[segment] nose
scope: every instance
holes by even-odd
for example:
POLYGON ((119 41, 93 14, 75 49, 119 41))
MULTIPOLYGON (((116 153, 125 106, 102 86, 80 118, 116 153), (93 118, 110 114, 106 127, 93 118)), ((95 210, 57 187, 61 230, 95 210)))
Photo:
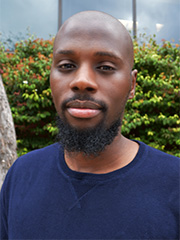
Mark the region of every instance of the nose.
POLYGON ((91 67, 84 64, 84 65, 79 67, 75 73, 74 79, 72 80, 70 84, 70 88, 75 92, 88 92, 95 93, 97 90, 98 86, 96 82, 95 75, 95 74, 92 68, 91 67))

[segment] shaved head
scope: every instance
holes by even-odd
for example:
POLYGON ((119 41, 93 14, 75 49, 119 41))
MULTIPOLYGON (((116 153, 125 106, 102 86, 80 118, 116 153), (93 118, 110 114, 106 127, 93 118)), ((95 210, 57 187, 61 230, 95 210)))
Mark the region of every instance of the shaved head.
MULTIPOLYGON (((81 35, 89 37, 88 36, 99 38, 103 36, 108 41, 108 35, 109 35, 113 36, 114 40, 119 44, 119 48, 121 48, 121 51, 124 59, 125 57, 126 59, 129 64, 131 69, 132 69, 134 62, 133 45, 131 37, 129 33, 126 29, 121 22, 112 16, 106 13, 97 11, 83 11, 85 12, 80 12, 72 16, 67 20, 64 23, 59 30, 56 36, 54 46, 54 51, 57 49, 61 39, 65 34, 71 35, 71 32, 73 32, 73 36, 71 37, 74 37, 74 30, 76 30, 76 35, 79 36, 81 35)), ((113 46, 116 42, 112 42, 113 46)))

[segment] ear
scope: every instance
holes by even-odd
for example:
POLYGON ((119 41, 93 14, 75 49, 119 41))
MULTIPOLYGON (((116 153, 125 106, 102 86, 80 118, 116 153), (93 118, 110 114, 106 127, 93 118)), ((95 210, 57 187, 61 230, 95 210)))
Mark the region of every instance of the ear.
POLYGON ((135 69, 133 71, 132 69, 131 76, 131 82, 132 80, 131 85, 131 89, 129 95, 129 99, 132 99, 134 97, 135 93, 136 82, 137 76, 138 71, 135 69))

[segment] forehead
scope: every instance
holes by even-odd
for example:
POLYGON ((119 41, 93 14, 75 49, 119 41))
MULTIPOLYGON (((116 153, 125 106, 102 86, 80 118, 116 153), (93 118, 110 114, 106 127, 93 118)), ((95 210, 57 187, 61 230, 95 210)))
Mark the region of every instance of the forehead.
POLYGON ((114 25, 106 21, 101 20, 88 22, 90 21, 82 20, 81 22, 76 20, 77 21, 71 21, 66 24, 62 28, 59 32, 56 38, 54 49, 55 52, 59 50, 60 49, 76 48, 77 46, 83 50, 87 49, 96 48, 96 50, 105 49, 110 51, 114 51, 117 53, 115 54, 125 55, 125 51, 127 47, 126 44, 127 42, 126 37, 118 28, 118 26, 115 27, 114 25))

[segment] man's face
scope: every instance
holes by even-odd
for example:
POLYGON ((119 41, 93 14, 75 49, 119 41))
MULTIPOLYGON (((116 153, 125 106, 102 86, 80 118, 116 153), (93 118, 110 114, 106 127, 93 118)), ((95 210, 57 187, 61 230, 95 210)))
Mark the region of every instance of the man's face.
POLYGON ((70 125, 80 129, 92 127, 96 125, 105 118, 106 126, 108 126, 118 118, 122 116, 127 99, 132 97, 134 90, 134 82, 132 81, 133 75, 120 43, 114 36, 109 34, 106 30, 101 30, 97 37, 93 32, 78 34, 78 29, 71 29, 70 31, 66 30, 62 34, 55 45, 53 62, 51 74, 51 86, 54 103, 59 116, 66 118, 70 125), (107 107, 106 117, 104 106, 107 107), (80 99, 76 100, 74 99, 77 95, 80 99), (73 100, 69 102, 67 101, 72 98, 73 100), (63 102, 67 103, 62 107, 63 102), (93 100, 85 100, 89 98, 93 100))
POLYGON ((53 99, 58 114, 62 120, 66 122, 72 127, 80 131, 94 128, 102 123, 107 128, 120 119, 122 119, 126 102, 128 98, 133 98, 134 92, 136 74, 131 71, 131 67, 128 61, 123 48, 116 34, 113 34, 104 28, 96 27, 97 28, 90 27, 86 30, 81 27, 70 27, 66 26, 56 41, 54 48, 54 53, 50 79, 53 99))

